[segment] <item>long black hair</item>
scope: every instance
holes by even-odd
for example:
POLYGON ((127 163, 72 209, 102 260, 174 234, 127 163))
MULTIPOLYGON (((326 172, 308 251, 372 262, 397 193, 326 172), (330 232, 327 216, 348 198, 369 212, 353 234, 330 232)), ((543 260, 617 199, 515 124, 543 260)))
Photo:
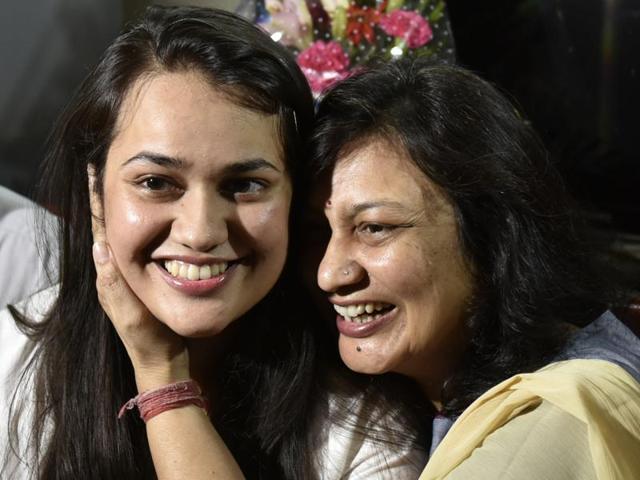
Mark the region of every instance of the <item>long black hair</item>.
POLYGON ((337 160, 369 139, 379 136, 404 149, 417 167, 446 194, 455 211, 460 247, 473 274, 474 290, 468 321, 471 341, 456 373, 446 382, 442 393, 445 413, 458 414, 488 388, 515 373, 534 370, 548 361, 564 344, 568 324, 583 326, 607 308, 610 299, 579 233, 575 212, 556 170, 550 161, 543 146, 529 124, 496 88, 463 68, 436 64, 425 59, 399 61, 365 70, 338 85, 323 98, 318 109, 316 129, 311 142, 312 167, 316 173, 331 169, 337 160))
MULTIPOLYGON (((296 191, 303 145, 313 126, 313 105, 309 88, 293 57, 255 26, 234 15, 221 11, 193 7, 171 8, 150 7, 140 21, 132 25, 109 46, 96 68, 90 73, 55 126, 41 171, 38 201, 59 214, 60 287, 56 302, 43 321, 36 322, 12 310, 20 327, 36 343, 36 351, 21 380, 34 385, 36 401, 31 436, 36 459, 32 469, 38 478, 155 478, 143 423, 132 416, 117 422, 115 412, 136 390, 131 364, 119 338, 98 302, 95 287, 96 274, 91 255, 92 241, 86 167, 93 163, 100 179, 122 101, 133 84, 142 76, 174 71, 197 71, 238 105, 261 113, 278 115, 283 156, 296 191)), ((315 370, 314 341, 305 323, 284 314, 295 310, 296 292, 286 273, 268 297, 243 319, 252 317, 242 347, 235 350, 223 364, 225 392, 216 424, 248 477, 279 478, 302 478, 308 453, 303 442, 315 370), (290 302, 289 310, 282 307, 282 302, 290 302)), ((18 419, 16 414, 12 422, 12 437, 16 443, 18 419)))

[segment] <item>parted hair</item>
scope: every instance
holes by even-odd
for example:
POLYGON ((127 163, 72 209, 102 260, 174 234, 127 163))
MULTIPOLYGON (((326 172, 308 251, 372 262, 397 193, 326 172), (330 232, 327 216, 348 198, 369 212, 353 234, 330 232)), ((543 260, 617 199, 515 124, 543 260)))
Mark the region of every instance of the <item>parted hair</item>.
POLYGON ((444 192, 455 211, 459 246, 473 275, 474 287, 467 323, 472 338, 458 370, 445 384, 443 394, 445 413, 458 414, 488 388, 517 372, 531 371, 545 364, 564 345, 568 324, 584 326, 606 309, 611 298, 601 283, 590 251, 585 247, 573 205, 554 166, 535 132, 510 101, 493 86, 464 68, 434 63, 427 59, 403 60, 366 69, 338 85, 324 96, 318 108, 316 128, 311 143, 311 178, 331 169, 336 161, 368 140, 381 137, 402 148, 421 171, 444 192))
MULTIPOLYGON (((278 117, 282 154, 295 187, 303 157, 302 150, 313 124, 313 103, 308 85, 290 53, 249 22, 227 12, 196 7, 150 8, 109 46, 96 67, 89 74, 58 121, 50 137, 47 154, 41 169, 38 200, 59 215, 59 267, 60 287, 56 302, 43 321, 37 322, 12 309, 19 326, 36 344, 35 354, 25 370, 22 381, 34 385, 35 410, 30 431, 35 458, 25 458, 37 478, 55 479, 90 478, 123 479, 155 478, 143 423, 132 414, 119 421, 115 418, 118 407, 136 393, 132 367, 119 337, 99 304, 95 288, 96 274, 91 255, 92 241, 86 166, 93 163, 100 179, 121 105, 131 86, 143 76, 178 71, 196 71, 239 106, 278 117)), ((284 311, 295 311, 296 285, 289 285, 286 272, 269 296, 238 322, 248 324, 242 343, 222 365, 225 392, 216 425, 249 478, 303 478, 309 452, 304 439, 315 375, 314 342, 305 322, 293 321, 284 311)), ((18 444, 19 397, 12 401, 11 446, 18 444)))

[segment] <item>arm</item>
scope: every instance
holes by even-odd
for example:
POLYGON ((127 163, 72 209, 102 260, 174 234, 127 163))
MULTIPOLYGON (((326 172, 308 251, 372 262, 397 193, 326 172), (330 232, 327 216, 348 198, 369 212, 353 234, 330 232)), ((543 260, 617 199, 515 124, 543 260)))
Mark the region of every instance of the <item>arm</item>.
MULTIPOLYGON (((89 171, 94 248, 93 252, 97 275, 96 287, 101 304, 111 320, 127 351, 134 369, 137 387, 139 392, 155 389, 174 382, 190 378, 188 351, 182 338, 152 316, 131 290, 119 272, 114 258, 109 249, 102 220, 102 205, 93 188, 93 174, 89 171)), ((157 477, 161 480, 182 479, 220 479, 229 480, 245 478, 235 460, 203 410, 191 404, 185 407, 165 411, 149 420, 147 424, 147 435, 157 477)))

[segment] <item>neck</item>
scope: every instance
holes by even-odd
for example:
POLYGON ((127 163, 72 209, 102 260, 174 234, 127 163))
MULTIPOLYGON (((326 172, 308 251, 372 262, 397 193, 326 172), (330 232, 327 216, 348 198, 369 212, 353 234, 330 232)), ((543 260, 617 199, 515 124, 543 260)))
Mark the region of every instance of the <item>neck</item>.
POLYGON ((418 381, 418 384, 424 396, 434 407, 439 413, 443 407, 441 398, 442 388, 444 384, 444 381, 435 381, 429 380, 427 381, 418 381))
POLYGON ((188 339, 186 340, 189 353, 190 376, 198 382, 207 398, 213 403, 218 395, 218 386, 225 356, 228 351, 231 342, 232 332, 232 328, 228 327, 225 331, 213 337, 188 339))
POLYGON ((448 379, 454 375, 459 366, 468 345, 466 335, 460 334, 456 339, 445 344, 449 347, 432 355, 427 358, 422 358, 418 363, 415 370, 409 375, 416 381, 424 396, 435 408, 439 412, 443 409, 442 396, 443 387, 448 379), (424 365, 429 365, 431 368, 425 369, 424 365))

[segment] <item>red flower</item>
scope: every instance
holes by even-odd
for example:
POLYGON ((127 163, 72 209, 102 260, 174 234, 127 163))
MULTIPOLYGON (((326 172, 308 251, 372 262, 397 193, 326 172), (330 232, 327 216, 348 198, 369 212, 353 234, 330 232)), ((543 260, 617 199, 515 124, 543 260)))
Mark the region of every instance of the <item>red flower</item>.
POLYGON ((347 17, 346 36, 357 46, 363 37, 370 43, 373 43, 375 36, 374 26, 380 21, 381 14, 379 10, 367 6, 361 7, 352 4, 347 11, 347 17))
POLYGON ((338 42, 334 41, 327 42, 318 40, 298 55, 297 61, 310 84, 311 88, 314 93, 318 94, 336 82, 344 78, 348 75, 349 61, 348 55, 344 52, 341 46, 338 42))
POLYGON ((415 11, 396 10, 391 13, 383 16, 379 23, 381 28, 388 34, 403 39, 409 48, 417 48, 422 46, 429 42, 433 37, 433 33, 427 20, 415 11))

